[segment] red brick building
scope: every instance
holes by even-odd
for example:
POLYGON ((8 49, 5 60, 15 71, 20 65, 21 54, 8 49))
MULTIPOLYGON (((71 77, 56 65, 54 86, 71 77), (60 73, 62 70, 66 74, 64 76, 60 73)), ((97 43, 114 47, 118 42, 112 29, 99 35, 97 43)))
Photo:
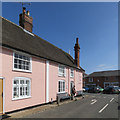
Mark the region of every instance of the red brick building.
POLYGON ((85 86, 89 87, 94 86, 99 86, 103 88, 104 88, 108 86, 120 86, 120 70, 112 70, 110 71, 106 71, 94 72, 90 74, 84 78, 84 83, 83 81, 84 85, 85 86))

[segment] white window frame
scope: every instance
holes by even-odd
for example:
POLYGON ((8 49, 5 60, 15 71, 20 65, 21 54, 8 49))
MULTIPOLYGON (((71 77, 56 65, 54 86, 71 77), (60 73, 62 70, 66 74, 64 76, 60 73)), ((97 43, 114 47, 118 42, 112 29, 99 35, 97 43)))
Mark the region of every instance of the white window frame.
POLYGON ((32 57, 30 55, 20 52, 14 51, 13 54, 13 70, 17 71, 26 72, 32 72, 32 57), (30 58, 30 67, 29 65, 30 69, 31 70, 27 70, 16 68, 14 66, 15 53, 18 54, 25 56, 30 58))
POLYGON ((65 93, 65 80, 59 80, 58 83, 58 93, 64 93, 65 93), (62 84, 62 89, 61 87, 62 91, 61 89, 60 92, 59 92, 59 83, 60 81, 62 84), (64 89, 63 87, 63 81, 64 83, 64 89))
POLYGON ((91 76, 89 79, 89 82, 93 82, 93 78, 91 76))
MULTIPOLYGON (((31 79, 30 78, 22 77, 15 77, 12 82, 12 100, 16 100, 30 98, 31 96, 31 79), (24 80, 24 83, 27 79, 29 82, 29 95, 20 96, 20 88, 21 84, 20 86, 20 80, 24 80), (14 98, 14 94, 13 96, 14 92, 14 80, 18 80, 19 82, 18 87, 19 85, 19 94, 18 92, 19 96, 19 97, 14 98)), ((25 91, 26 93, 26 90, 25 91)))
POLYGON ((71 67, 70 72, 70 77, 73 78, 74 76, 74 69, 72 68, 71 67), (73 72, 73 76, 71 73, 71 72, 73 72))
POLYGON ((62 77, 66 77, 66 67, 63 65, 59 65, 58 68, 58 76, 62 77), (60 73, 60 67, 63 67, 64 69, 64 73, 60 73))

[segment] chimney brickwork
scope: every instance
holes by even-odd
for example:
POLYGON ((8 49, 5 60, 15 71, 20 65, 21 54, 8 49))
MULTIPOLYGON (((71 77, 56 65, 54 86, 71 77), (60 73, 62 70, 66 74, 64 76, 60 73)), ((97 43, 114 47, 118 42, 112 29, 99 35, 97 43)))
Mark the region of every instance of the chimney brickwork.
POLYGON ((26 9, 27 8, 23 7, 23 14, 22 12, 19 16, 19 25, 25 29, 30 32, 32 32, 33 24, 33 19, 30 15, 29 17, 29 12, 28 10, 26 14, 26 9))
POLYGON ((76 43, 74 47, 75 55, 75 60, 74 61, 77 67, 81 66, 80 65, 79 56, 80 58, 79 53, 80 51, 79 40, 80 39, 76 38, 76 43))

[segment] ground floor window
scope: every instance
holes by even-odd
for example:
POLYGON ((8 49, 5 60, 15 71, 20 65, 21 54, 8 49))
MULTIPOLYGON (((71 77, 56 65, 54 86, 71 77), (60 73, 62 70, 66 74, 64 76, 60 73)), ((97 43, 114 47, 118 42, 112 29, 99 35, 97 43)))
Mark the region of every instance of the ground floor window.
POLYGON ((25 98, 30 97, 30 96, 31 83, 30 85, 31 81, 29 78, 21 77, 15 77, 13 81, 13 99, 25 98))
POLYGON ((63 80, 59 80, 58 83, 58 93, 66 92, 65 91, 65 81, 63 80))
POLYGON ((109 86, 119 86, 119 83, 117 82, 104 82, 104 88, 108 87, 109 86))

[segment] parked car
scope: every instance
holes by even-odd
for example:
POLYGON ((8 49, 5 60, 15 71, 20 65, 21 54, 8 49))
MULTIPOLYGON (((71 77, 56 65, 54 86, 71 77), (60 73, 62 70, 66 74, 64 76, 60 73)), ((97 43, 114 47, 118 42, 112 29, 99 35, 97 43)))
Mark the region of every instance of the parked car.
POLYGON ((88 93, 99 93, 99 89, 96 87, 91 87, 88 89, 88 93))
POLYGON ((100 87, 90 87, 88 91, 90 93, 98 93, 103 92, 104 89, 100 87))
POLYGON ((118 87, 119 92, 120 94, 120 87, 118 87))
POLYGON ((87 87, 83 87, 84 90, 82 91, 87 92, 89 88, 87 87))
POLYGON ((115 86, 109 86, 107 87, 103 90, 104 95, 105 94, 108 94, 106 93, 111 94, 116 94, 114 93, 119 94, 119 87, 115 86))
POLYGON ((104 89, 100 87, 96 87, 99 89, 99 92, 103 92, 104 89))
POLYGON ((83 86, 83 92, 85 92, 85 88, 83 86))

